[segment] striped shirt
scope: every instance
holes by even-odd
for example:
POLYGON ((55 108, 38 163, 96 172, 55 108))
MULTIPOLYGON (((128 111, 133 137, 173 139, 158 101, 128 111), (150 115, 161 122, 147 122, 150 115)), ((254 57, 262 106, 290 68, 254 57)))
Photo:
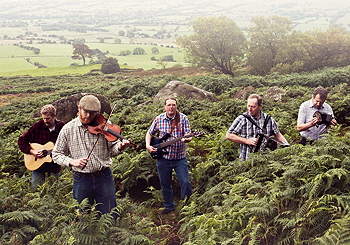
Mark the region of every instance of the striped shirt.
MULTIPOLYGON (((272 136, 277 134, 280 132, 277 125, 276 121, 271 117, 266 126, 266 133, 258 128, 244 116, 240 114, 234 121, 230 127, 227 133, 232 133, 240 136, 244 138, 251 138, 255 137, 259 134, 263 133, 269 136, 272 136)), ((248 157, 248 154, 252 152, 252 146, 245 144, 240 144, 240 154, 239 158, 245 161, 248 157)), ((263 130, 264 127, 265 119, 267 115, 261 111, 259 118, 255 118, 250 116, 263 130)), ((248 112, 245 114, 249 115, 248 112)))
POLYGON ((72 159, 87 158, 92 149, 93 149, 86 166, 84 169, 72 166, 73 171, 84 173, 93 173, 111 165, 112 163, 111 155, 116 155, 122 152, 118 150, 118 148, 121 142, 119 140, 112 142, 106 140, 105 137, 96 135, 89 132, 86 126, 83 125, 78 117, 77 117, 65 125, 62 129, 57 139, 52 155, 53 160, 58 164, 64 166, 69 167, 69 163, 72 159), (96 141, 97 140, 95 147, 93 147, 96 141))
MULTIPOLYGON (((333 116, 333 111, 331 107, 327 103, 323 103, 322 108, 318 109, 314 106, 311 99, 302 103, 299 109, 297 122, 303 124, 310 122, 315 112, 318 111, 322 113, 326 113, 332 116, 333 116)), ((316 140, 319 139, 322 134, 326 134, 328 129, 326 125, 324 124, 320 124, 322 125, 317 125, 309 128, 306 130, 300 132, 301 136, 312 140, 316 140)))
MULTIPOLYGON (((171 130, 171 126, 173 118, 168 118, 164 112, 155 118, 149 130, 150 135, 154 136, 155 134, 159 133, 159 138, 163 137, 166 133, 170 133, 172 135, 166 140, 171 140, 176 138, 181 137, 190 132, 190 124, 187 116, 181 113, 180 114, 180 128, 175 127, 172 133, 171 130)), ((163 155, 163 158, 170 160, 182 159, 186 157, 186 143, 182 142, 183 141, 179 141, 175 143, 166 147, 166 151, 169 153, 163 155)))

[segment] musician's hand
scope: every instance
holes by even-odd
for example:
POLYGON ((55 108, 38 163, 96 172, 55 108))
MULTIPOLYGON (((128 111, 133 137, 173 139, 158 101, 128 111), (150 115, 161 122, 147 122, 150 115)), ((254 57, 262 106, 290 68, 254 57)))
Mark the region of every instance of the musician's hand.
POLYGON ((248 138, 246 144, 256 146, 258 142, 258 139, 256 138, 248 138))
POLYGON ((147 145, 146 148, 147 149, 149 153, 153 153, 157 152, 157 148, 155 148, 149 145, 147 145))
POLYGON ((191 133, 187 133, 183 136, 185 137, 181 139, 181 142, 187 143, 191 141, 192 139, 192 137, 187 137, 191 135, 191 133))
POLYGON ((30 152, 30 154, 34 156, 36 158, 41 158, 45 157, 42 150, 35 150, 31 149, 30 152))
POLYGON ((79 159, 72 159, 69 164, 72 166, 84 168, 88 161, 88 159, 86 158, 81 158, 79 159))
POLYGON ((130 145, 130 141, 125 139, 123 139, 118 148, 120 151, 124 150, 126 148, 130 145))
POLYGON ((192 139, 192 137, 188 137, 190 138, 182 138, 181 141, 185 143, 187 143, 191 141, 192 139))
POLYGON ((310 127, 311 127, 315 126, 323 120, 319 120, 317 117, 313 117, 310 122, 310 127))
POLYGON ((335 118, 333 117, 331 121, 331 125, 333 126, 337 125, 337 122, 335 118))

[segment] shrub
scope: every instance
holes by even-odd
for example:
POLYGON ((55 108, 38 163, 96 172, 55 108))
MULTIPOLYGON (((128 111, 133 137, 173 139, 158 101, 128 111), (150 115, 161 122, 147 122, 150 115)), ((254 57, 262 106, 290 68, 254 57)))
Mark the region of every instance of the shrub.
POLYGON ((113 73, 120 72, 120 67, 117 59, 112 57, 109 57, 103 62, 101 68, 101 72, 105 74, 109 74, 113 73))

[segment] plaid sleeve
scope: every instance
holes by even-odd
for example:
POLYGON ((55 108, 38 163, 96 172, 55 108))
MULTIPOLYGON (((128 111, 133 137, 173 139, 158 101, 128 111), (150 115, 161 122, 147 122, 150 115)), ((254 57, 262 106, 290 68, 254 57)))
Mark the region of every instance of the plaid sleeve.
POLYGON ((230 127, 227 132, 230 133, 237 134, 235 135, 240 135, 242 133, 242 129, 243 129, 245 123, 244 116, 240 116, 242 115, 239 116, 235 119, 230 127))

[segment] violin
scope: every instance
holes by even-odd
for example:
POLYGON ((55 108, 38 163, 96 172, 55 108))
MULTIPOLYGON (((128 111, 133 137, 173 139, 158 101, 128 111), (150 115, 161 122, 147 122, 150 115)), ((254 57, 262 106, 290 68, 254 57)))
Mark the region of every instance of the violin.
MULTIPOLYGON (((101 114, 97 114, 95 122, 95 126, 88 126, 88 131, 93 134, 101 134, 109 141, 115 141, 118 139, 123 139, 127 140, 126 138, 121 135, 120 136, 121 130, 121 129, 118 125, 107 122, 109 121, 101 114)), ((134 143, 130 141, 129 140, 130 144, 134 145, 137 150, 140 147, 134 143)))

